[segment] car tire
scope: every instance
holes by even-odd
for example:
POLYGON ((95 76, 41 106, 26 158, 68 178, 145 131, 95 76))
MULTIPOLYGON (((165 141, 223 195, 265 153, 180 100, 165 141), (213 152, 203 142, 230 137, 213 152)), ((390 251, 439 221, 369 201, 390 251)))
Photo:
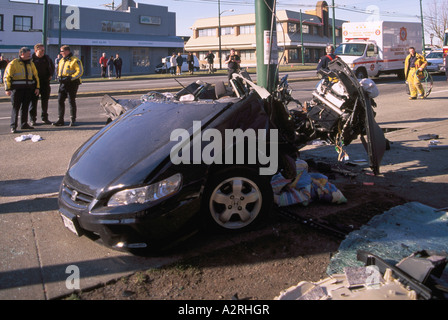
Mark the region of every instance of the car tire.
POLYGON ((270 215, 273 203, 273 193, 270 181, 270 176, 265 176, 259 175, 259 171, 251 168, 231 168, 213 175, 212 179, 206 186, 203 199, 204 226, 206 231, 219 232, 234 232, 251 230, 266 221, 270 215))
POLYGON ((357 69, 355 75, 357 79, 363 79, 368 77, 366 71, 362 69, 358 69, 358 71, 357 69))

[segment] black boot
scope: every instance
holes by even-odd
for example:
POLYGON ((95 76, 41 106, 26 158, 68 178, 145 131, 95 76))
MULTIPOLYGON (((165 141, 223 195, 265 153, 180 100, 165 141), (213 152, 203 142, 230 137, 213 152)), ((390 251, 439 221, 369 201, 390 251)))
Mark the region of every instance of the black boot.
POLYGON ((55 126, 64 126, 65 125, 63 120, 61 119, 60 119, 56 122, 52 124, 55 126))

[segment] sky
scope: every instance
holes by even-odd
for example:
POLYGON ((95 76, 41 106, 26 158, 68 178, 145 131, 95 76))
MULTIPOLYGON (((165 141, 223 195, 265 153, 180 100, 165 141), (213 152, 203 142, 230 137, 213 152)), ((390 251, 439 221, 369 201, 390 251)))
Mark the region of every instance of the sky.
MULTIPOLYGON (((355 21, 365 21, 373 17, 377 20, 398 21, 420 22, 420 1, 424 1, 423 6, 428 0, 357 0, 334 0, 336 8, 335 11, 336 19, 355 21)), ((218 0, 165 0, 161 1, 145 0, 136 0, 134 2, 164 6, 168 7, 168 11, 176 13, 176 32, 178 36, 191 36, 192 32, 190 28, 197 19, 204 18, 214 17, 218 16, 218 0)), ((219 0, 222 16, 227 15, 255 13, 255 0, 219 0), (234 9, 234 12, 222 12, 230 9, 234 9)), ((315 8, 317 0, 277 0, 277 11, 286 9, 294 11, 302 10, 304 12, 315 8)), ((112 3, 112 0, 62 0, 63 5, 69 5, 108 10, 107 5, 112 3)), ((20 0, 23 2, 43 3, 44 0, 20 0)), ((51 4, 59 4, 60 0, 47 0, 51 4)), ((121 4, 121 0, 115 0, 113 5, 117 6, 121 4)), ((327 0, 328 5, 331 7, 333 0, 327 0)), ((330 17, 332 17, 332 11, 330 8, 330 17)))

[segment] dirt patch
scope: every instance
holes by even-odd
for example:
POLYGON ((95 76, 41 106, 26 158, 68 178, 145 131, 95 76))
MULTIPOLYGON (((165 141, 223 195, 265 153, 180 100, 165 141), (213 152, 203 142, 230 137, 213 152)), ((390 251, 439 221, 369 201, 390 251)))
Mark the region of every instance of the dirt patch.
POLYGON ((331 258, 337 251, 343 235, 359 228, 375 216, 407 201, 390 193, 387 189, 363 182, 350 176, 337 174, 330 177, 348 199, 348 204, 338 205, 314 203, 306 207, 293 206, 287 208, 288 215, 282 210, 277 210, 275 221, 265 227, 250 233, 231 236, 219 236, 199 235, 185 243, 176 253, 182 252, 186 248, 191 251, 201 252, 206 244, 213 249, 170 265, 133 274, 88 291, 78 292, 69 298, 88 300, 226 300, 234 299, 272 300, 283 290, 295 285, 301 281, 317 281, 327 277, 326 270, 331 258), (224 247, 217 245, 227 241, 224 247))

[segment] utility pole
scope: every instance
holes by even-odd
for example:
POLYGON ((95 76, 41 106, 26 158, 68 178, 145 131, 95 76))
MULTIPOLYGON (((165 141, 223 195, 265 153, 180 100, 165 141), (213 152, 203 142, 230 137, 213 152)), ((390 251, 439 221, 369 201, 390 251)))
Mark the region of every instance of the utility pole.
POLYGON ((42 42, 44 46, 45 52, 47 52, 47 18, 48 4, 48 0, 44 0, 43 9, 43 24, 42 31, 43 29, 42 36, 42 42))
POLYGON ((58 22, 59 22, 58 41, 58 50, 60 49, 62 45, 61 41, 62 37, 62 4, 62 0, 60 0, 59 7, 59 18, 58 22))
POLYGON ((278 53, 276 31, 274 0, 256 0, 255 5, 256 26, 257 74, 257 84, 271 92, 273 92, 278 83, 277 64, 278 66, 278 53))
POLYGON ((220 4, 220 0, 218 0, 218 43, 219 41, 218 48, 219 64, 219 68, 221 71, 222 67, 222 61, 221 44, 221 13, 220 4))
POLYGON ((421 18, 422 34, 422 54, 425 55, 425 41, 424 32, 425 34, 424 28, 423 13, 422 4, 422 0, 420 0, 420 4, 421 18))
POLYGON ((335 49, 336 45, 335 30, 335 5, 334 0, 332 0, 332 38, 333 46, 335 49))

